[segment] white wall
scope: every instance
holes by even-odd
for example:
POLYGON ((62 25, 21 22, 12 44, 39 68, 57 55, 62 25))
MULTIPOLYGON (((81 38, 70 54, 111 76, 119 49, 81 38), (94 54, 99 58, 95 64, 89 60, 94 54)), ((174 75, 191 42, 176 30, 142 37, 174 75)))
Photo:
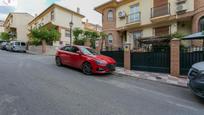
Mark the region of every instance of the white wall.
MULTIPOLYGON (((71 12, 68 12, 64 10, 57 8, 55 8, 55 18, 56 16, 54 23, 55 24, 60 26, 63 27, 69 28, 69 24, 71 20, 72 14, 71 12)), ((73 14, 73 25, 74 23, 73 28, 77 27, 82 28, 84 28, 82 22, 82 17, 77 16, 79 15, 73 14)))
POLYGON ((27 42, 28 40, 28 36, 27 36, 29 32, 28 28, 28 24, 33 18, 31 15, 27 14, 14 14, 13 17, 14 17, 13 21, 13 25, 16 27, 17 31, 17 40, 27 42))

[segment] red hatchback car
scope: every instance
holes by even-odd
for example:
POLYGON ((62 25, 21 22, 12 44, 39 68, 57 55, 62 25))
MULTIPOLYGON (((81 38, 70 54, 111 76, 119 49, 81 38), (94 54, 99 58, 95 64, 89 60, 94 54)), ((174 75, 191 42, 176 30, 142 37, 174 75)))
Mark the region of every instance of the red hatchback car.
POLYGON ((99 74, 110 73, 114 71, 115 71, 116 63, 117 62, 113 59, 109 57, 102 55, 98 54, 92 49, 88 47, 80 46, 65 46, 58 50, 56 54, 56 65, 59 66, 66 65, 72 67, 77 68, 82 70, 84 74, 91 75, 89 74, 95 73, 99 74))

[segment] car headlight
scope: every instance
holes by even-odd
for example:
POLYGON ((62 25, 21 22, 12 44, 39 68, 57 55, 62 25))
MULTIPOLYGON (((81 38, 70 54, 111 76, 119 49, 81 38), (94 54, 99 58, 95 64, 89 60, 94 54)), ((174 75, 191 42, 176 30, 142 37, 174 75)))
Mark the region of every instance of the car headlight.
POLYGON ((95 61, 97 65, 102 65, 103 66, 107 65, 107 62, 102 60, 97 60, 95 61))
POLYGON ((200 79, 204 80, 204 73, 201 73, 200 75, 200 79))

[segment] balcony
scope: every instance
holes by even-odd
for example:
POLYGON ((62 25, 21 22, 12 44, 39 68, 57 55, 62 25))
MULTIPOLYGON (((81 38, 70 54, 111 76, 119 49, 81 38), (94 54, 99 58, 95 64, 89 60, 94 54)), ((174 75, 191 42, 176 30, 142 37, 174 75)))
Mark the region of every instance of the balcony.
POLYGON ((126 20, 127 18, 126 22, 127 24, 140 23, 141 19, 141 12, 136 12, 138 13, 134 13, 127 15, 127 17, 126 20))
POLYGON ((151 18, 160 17, 161 16, 170 15, 170 3, 169 3, 167 4, 166 4, 159 6, 151 8, 151 18))

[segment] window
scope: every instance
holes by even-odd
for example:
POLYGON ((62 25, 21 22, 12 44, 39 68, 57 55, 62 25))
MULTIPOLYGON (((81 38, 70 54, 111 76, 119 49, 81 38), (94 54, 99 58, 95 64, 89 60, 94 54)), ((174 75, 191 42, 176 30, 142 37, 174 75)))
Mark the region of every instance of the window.
POLYGON ((110 33, 108 36, 108 44, 112 44, 113 42, 113 35, 110 33))
POLYGON ((70 31, 69 30, 65 30, 65 37, 70 37, 70 31))
POLYGON ((129 22, 135 22, 140 20, 139 6, 139 4, 134 5, 130 6, 130 13, 129 22))
POLYGON ((71 52, 76 53, 78 53, 76 52, 80 50, 76 47, 72 47, 72 48, 71 52))
POLYGON ((55 17, 54 15, 54 11, 55 10, 51 11, 51 20, 53 21, 55 17))
POLYGON ((71 52, 72 50, 71 46, 66 46, 62 48, 61 49, 61 50, 71 52))
POLYGON ((110 10, 108 12, 108 21, 113 21, 113 12, 114 11, 110 10))
POLYGON ((20 42, 16 42, 14 43, 16 46, 20 46, 20 42))
POLYGON ((162 26, 164 27, 159 27, 155 28, 155 36, 164 36, 169 35, 170 31, 170 27, 168 26, 162 26))
POLYGON ((202 17, 199 22, 199 31, 204 31, 204 17, 202 17))
POLYGON ((21 46, 26 46, 26 43, 23 43, 22 41, 21 46))

